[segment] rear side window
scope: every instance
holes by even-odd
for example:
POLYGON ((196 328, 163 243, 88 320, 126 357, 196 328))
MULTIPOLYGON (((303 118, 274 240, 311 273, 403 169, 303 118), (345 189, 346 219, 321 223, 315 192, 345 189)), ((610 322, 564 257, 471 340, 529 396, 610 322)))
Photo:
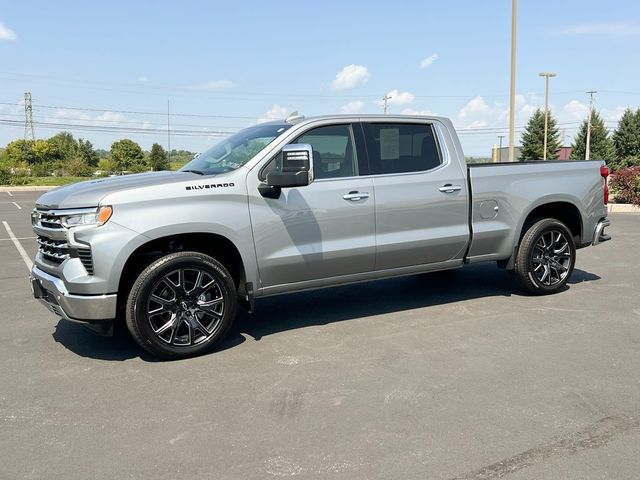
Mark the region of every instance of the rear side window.
POLYGON ((390 123, 363 123, 367 143, 367 147, 372 174, 384 174, 414 172, 429 170, 441 165, 442 161, 432 125, 424 124, 390 123))

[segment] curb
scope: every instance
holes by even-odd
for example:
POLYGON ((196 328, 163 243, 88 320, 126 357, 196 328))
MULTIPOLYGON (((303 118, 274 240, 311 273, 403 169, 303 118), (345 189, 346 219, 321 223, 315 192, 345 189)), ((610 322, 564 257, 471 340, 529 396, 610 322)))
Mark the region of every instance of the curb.
POLYGON ((0 190, 7 192, 23 192, 44 191, 48 191, 58 187, 56 186, 44 186, 29 185, 25 186, 0 186, 0 190))
POLYGON ((640 213, 640 207, 635 206, 631 204, 608 204, 608 213, 640 213))

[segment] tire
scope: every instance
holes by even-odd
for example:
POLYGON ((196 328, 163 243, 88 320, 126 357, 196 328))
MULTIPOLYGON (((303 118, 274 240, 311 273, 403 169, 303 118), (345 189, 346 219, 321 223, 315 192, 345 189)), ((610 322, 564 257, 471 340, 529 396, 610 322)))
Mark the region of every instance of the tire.
POLYGON ((126 324, 134 340, 144 349, 155 356, 164 359, 179 359, 200 355, 209 351, 224 338, 234 320, 237 302, 235 286, 231 276, 221 263, 209 256, 196 252, 179 252, 164 256, 154 261, 142 271, 134 283, 129 293, 126 306, 126 324))
POLYGON ((547 218, 538 221, 529 227, 521 240, 515 263, 514 273, 520 285, 529 292, 536 295, 540 295, 556 293, 564 287, 571 275, 575 266, 576 252, 573 236, 567 227, 561 222, 555 219, 547 218))

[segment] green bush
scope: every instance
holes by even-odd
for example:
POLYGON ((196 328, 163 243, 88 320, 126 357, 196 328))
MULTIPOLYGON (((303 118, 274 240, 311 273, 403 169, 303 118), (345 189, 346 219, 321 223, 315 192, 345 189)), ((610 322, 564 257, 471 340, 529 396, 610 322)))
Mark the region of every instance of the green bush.
POLYGON ((81 157, 77 156, 68 161, 64 166, 64 171, 65 175, 72 176, 90 176, 92 172, 91 168, 86 161, 81 157))
POLYGON ((0 185, 10 186, 15 185, 24 185, 28 183, 28 177, 21 172, 12 171, 12 169, 8 167, 0 167, 0 185))

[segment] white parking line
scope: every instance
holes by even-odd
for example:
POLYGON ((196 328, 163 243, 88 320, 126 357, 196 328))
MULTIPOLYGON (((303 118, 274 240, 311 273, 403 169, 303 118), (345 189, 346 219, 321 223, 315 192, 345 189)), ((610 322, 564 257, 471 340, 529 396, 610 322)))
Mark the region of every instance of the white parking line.
POLYGON ((14 202, 12 202, 20 211, 22 208, 18 203, 14 202))
POLYGON ((21 244, 18 239, 14 234, 10 226, 6 221, 2 221, 2 222, 10 238, 13 242, 29 271, 31 271, 33 264, 29 256, 21 244))
MULTIPOLYGON (((16 237, 17 240, 22 240, 35 239, 38 237, 34 236, 29 236, 27 237, 16 237)), ((0 242, 5 241, 13 241, 13 239, 9 238, 0 238, 0 242)))
POLYGON ((13 197, 13 195, 10 191, 6 191, 6 192, 8 195, 13 197))

